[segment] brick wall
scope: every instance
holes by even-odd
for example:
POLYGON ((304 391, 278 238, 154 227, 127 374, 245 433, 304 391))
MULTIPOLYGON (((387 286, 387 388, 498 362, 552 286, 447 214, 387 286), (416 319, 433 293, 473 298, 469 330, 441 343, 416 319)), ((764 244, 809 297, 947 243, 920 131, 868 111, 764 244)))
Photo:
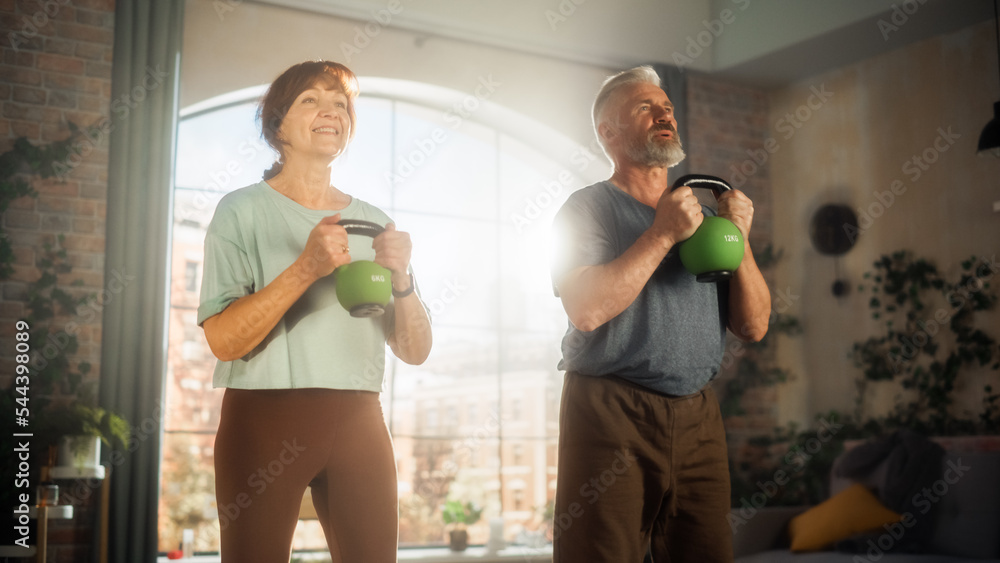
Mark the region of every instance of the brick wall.
POLYGON ((707 76, 693 73, 688 80, 688 125, 689 171, 711 174, 727 179, 734 187, 743 191, 753 200, 755 212, 751 241, 756 249, 758 241, 764 247, 771 239, 771 198, 768 155, 764 142, 773 135, 768 124, 768 97, 766 91, 730 83, 707 76))
MULTIPOLYGON (((772 242, 772 210, 767 141, 773 135, 768 124, 769 108, 767 92, 703 75, 693 74, 688 79, 688 135, 687 146, 691 172, 717 175, 727 180, 736 188, 745 192, 754 203, 754 221, 750 244, 758 253, 772 242)), ((730 452, 738 460, 749 437, 768 434, 776 424, 777 389, 773 387, 752 388, 744 394, 742 404, 746 414, 726 417, 726 426, 730 436, 730 452)), ((721 373, 713 387, 724 398, 725 385, 734 375, 732 367, 721 373)), ((726 356, 733 363, 738 362, 744 354, 731 337, 726 356)), ((764 271, 767 278, 773 294, 774 288, 769 271, 764 271)), ((773 357, 773 351, 767 350, 764 357, 773 357)))
MULTIPOLYGON (((114 0, 0 0, 0 138, 0 153, 10 150, 16 137, 25 137, 35 145, 63 139, 69 135, 69 122, 83 128, 106 125, 110 116, 114 0)), ((4 342, 9 342, 15 320, 23 316, 27 284, 38 279, 37 261, 44 242, 54 243, 61 234, 74 270, 62 281, 81 280, 82 284, 75 292, 100 296, 103 286, 108 153, 105 135, 96 135, 77 144, 78 154, 69 160, 65 179, 35 182, 38 198, 24 197, 14 202, 3 217, 3 226, 12 243, 16 258, 15 273, 4 282, 0 302, 0 331, 4 342)), ((83 500, 78 494, 77 517, 71 522, 55 522, 50 528, 51 545, 50 562, 88 561, 96 495, 83 500)), ((91 362, 90 377, 96 379, 100 362, 101 314, 88 313, 62 319, 63 323, 73 322, 81 350, 70 360, 91 362)), ((0 387, 7 388, 11 383, 13 346, 4 345, 0 353, 0 387)), ((64 490, 79 488, 75 482, 60 482, 64 490)), ((92 303, 99 311, 100 297, 92 303)))

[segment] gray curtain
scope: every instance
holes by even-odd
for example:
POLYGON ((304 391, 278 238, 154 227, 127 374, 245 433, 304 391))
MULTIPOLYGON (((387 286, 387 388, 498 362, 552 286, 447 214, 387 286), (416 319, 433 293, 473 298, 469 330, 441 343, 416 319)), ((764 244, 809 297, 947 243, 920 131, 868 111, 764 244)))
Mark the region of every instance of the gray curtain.
MULTIPOLYGON (((677 120, 678 135, 685 146, 685 151, 690 151, 687 122, 687 84, 685 72, 680 68, 675 66, 662 64, 650 64, 660 78, 661 86, 667 94, 674 106, 675 119, 677 120)), ((677 178, 689 172, 689 163, 687 159, 670 169, 668 177, 671 183, 677 178)))
POLYGON ((122 414, 134 429, 129 447, 110 456, 109 560, 118 563, 155 562, 157 551, 157 509, 163 386, 166 344, 169 243, 181 41, 183 25, 184 0, 116 0, 112 76, 112 96, 107 205, 104 307, 99 401, 102 406, 122 414))

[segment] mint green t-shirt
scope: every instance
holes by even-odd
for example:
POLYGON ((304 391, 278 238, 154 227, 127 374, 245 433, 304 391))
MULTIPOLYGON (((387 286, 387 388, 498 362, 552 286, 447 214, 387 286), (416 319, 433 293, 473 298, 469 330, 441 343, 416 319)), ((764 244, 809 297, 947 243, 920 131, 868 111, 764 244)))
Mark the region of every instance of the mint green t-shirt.
MULTIPOLYGON (((284 315, 275 327, 253 351, 238 360, 218 362, 214 373, 213 386, 246 389, 322 388, 381 391, 385 366, 386 342, 394 323, 394 307, 391 301, 382 316, 354 319, 338 302, 335 292, 335 274, 315 282, 284 315)), ((292 264, 302 252, 310 232, 322 218, 340 213, 343 219, 360 219, 383 225, 392 222, 386 214, 374 206, 355 198, 346 208, 338 211, 308 209, 262 182, 229 193, 221 199, 206 233, 203 277, 198 312, 198 324, 221 312, 234 301, 267 285, 292 264)), ((371 236, 348 235, 352 260, 373 260, 374 255, 371 236)))

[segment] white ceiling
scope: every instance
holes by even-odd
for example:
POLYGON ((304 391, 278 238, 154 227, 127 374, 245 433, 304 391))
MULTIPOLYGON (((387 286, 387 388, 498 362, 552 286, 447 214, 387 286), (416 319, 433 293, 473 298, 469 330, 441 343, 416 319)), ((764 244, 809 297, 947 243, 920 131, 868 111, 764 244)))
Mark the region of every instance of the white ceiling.
POLYGON ((952 31, 993 18, 993 0, 507 0, 255 0, 261 3, 273 4, 357 20, 361 30, 367 23, 373 31, 383 24, 417 33, 466 40, 557 58, 615 68, 650 62, 672 63, 762 86, 783 84, 885 52, 928 37, 952 31))

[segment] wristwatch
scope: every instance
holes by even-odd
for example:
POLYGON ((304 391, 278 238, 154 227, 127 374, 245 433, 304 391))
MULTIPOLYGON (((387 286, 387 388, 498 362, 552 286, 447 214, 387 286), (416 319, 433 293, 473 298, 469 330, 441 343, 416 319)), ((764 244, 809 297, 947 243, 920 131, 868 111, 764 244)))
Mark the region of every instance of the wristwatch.
POLYGON ((397 291, 393 286, 391 292, 393 297, 398 298, 402 298, 407 296, 414 292, 415 286, 414 279, 412 273, 409 276, 410 283, 408 289, 401 291, 397 291))

